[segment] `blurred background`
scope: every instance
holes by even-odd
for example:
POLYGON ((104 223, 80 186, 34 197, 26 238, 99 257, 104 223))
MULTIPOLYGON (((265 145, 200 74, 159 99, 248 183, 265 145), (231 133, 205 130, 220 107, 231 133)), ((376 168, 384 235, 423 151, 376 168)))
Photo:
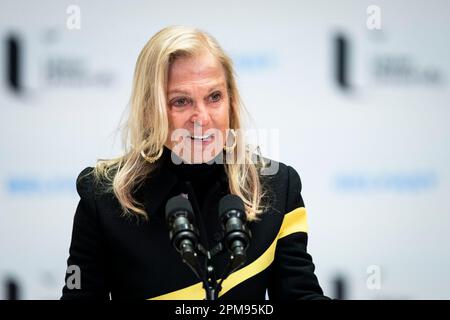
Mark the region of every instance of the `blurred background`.
POLYGON ((263 143, 263 153, 292 166, 299 172, 303 186, 302 194, 308 211, 310 228, 309 249, 316 265, 316 273, 327 296, 345 299, 450 299, 450 169, 450 1, 367 1, 361 0, 331 1, 117 1, 50 1, 0 0, 0 299, 59 299, 63 287, 74 213, 79 199, 75 189, 75 178, 84 167, 94 165, 97 159, 118 156, 121 152, 121 141, 117 129, 127 107, 135 62, 140 51, 150 37, 165 26, 176 24, 196 26, 212 34, 234 61, 242 96, 256 127, 277 132, 280 140, 276 149, 263 143))

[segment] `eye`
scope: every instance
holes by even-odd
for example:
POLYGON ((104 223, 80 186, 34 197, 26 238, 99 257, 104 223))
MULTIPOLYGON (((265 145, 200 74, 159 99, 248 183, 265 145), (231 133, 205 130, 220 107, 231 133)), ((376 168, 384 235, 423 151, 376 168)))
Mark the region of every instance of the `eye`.
POLYGON ((184 98, 180 98, 173 100, 172 105, 178 107, 184 106, 190 102, 191 101, 187 98, 183 97, 184 98))
POLYGON ((218 102, 221 98, 222 96, 220 92, 216 92, 214 93, 209 97, 211 97, 211 101, 216 102, 218 102))

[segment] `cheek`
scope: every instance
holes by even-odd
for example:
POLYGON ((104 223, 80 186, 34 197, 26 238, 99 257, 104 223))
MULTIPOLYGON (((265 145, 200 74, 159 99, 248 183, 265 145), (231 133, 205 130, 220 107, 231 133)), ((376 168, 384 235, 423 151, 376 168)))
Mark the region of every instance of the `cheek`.
POLYGON ((216 111, 214 114, 213 119, 215 127, 221 130, 224 130, 229 128, 229 118, 230 116, 229 111, 229 105, 225 105, 216 111))
POLYGON ((179 128, 183 128, 186 122, 187 120, 188 122, 189 117, 186 113, 180 112, 168 112, 168 114, 169 128, 172 130, 179 128))

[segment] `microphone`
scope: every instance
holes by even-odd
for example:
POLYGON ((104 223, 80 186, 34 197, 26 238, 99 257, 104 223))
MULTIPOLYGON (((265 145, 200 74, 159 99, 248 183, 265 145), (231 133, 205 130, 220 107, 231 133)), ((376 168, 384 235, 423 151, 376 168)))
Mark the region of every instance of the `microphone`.
POLYGON ((240 197, 235 195, 229 194, 222 198, 219 203, 219 220, 220 220, 225 234, 224 237, 225 247, 232 253, 231 258, 232 262, 231 269, 234 270, 241 266, 246 261, 246 251, 250 243, 251 234, 250 230, 246 227, 246 217, 244 203, 240 197))
POLYGON ((181 255, 184 263, 186 263, 197 273, 196 269, 198 264, 196 249, 198 244, 198 233, 193 224, 194 219, 193 210, 189 200, 180 195, 170 198, 165 207, 166 219, 169 229, 169 235, 172 244, 181 255))

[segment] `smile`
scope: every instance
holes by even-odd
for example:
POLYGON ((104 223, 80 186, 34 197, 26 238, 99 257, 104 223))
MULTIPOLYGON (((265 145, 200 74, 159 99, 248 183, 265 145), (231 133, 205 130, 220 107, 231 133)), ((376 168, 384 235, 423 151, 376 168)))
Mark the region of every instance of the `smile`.
POLYGON ((188 136, 193 140, 199 140, 203 141, 208 140, 213 137, 213 134, 207 134, 209 135, 199 136, 188 136))

